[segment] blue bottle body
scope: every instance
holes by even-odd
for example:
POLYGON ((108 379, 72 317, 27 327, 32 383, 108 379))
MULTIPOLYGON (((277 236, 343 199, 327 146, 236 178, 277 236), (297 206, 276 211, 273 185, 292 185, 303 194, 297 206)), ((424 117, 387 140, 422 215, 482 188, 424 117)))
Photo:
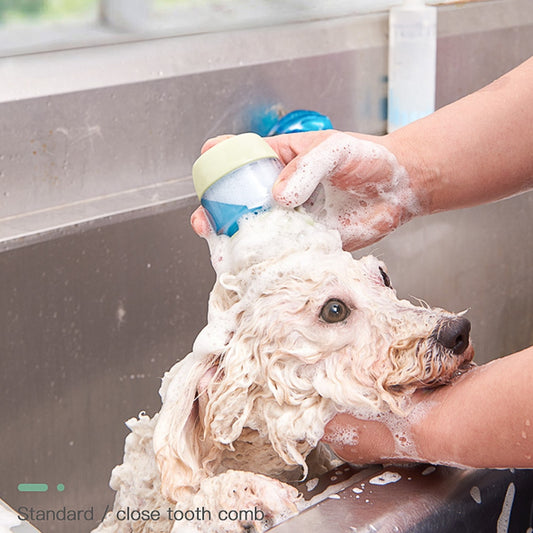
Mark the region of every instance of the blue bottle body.
POLYGON ((238 229, 238 221, 243 215, 254 214, 269 209, 272 203, 271 189, 283 166, 277 158, 263 158, 249 163, 225 175, 210 186, 202 195, 201 203, 208 213, 211 222, 217 234, 225 234, 231 237, 238 229))

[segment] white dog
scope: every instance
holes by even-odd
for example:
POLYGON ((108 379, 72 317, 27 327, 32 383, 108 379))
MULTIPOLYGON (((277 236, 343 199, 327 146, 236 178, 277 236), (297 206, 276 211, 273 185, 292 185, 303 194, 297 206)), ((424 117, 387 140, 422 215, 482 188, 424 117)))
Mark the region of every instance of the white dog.
POLYGON ((126 440, 124 463, 113 470, 111 485, 117 492, 114 508, 97 532, 262 531, 299 510, 299 493, 290 483, 306 477, 312 461, 315 473, 329 464, 319 445, 326 424, 336 413, 348 411, 371 418, 387 411, 402 415, 409 409, 409 396, 417 389, 446 383, 469 366, 473 353, 468 340, 470 325, 466 319, 442 310, 416 306, 395 296, 383 263, 370 255, 358 261, 342 249, 339 234, 316 223, 303 213, 277 208, 244 221, 234 237, 212 237, 210 243, 213 264, 218 278, 210 297, 208 324, 197 338, 192 352, 166 373, 161 388, 162 410, 152 419, 145 415, 127 422, 132 431, 126 440))

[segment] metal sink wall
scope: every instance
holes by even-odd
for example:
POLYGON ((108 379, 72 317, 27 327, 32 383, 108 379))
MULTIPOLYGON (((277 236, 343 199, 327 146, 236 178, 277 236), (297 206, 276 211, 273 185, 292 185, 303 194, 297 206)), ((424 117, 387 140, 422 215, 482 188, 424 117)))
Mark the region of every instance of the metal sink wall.
MULTIPOLYGON (((127 429, 123 422, 144 410, 152 415, 159 410, 158 388, 164 371, 190 351, 194 338, 205 323, 208 293, 214 279, 203 243, 188 228, 189 206, 169 212, 88 230, 0 254, 0 269, 2 286, 0 344, 2 348, 2 427, 1 434, 2 470, 2 497, 15 509, 22 505, 54 510, 64 505, 76 509, 93 509, 100 519, 112 495, 108 485, 110 471, 121 459, 127 429), (48 483, 47 493, 18 493, 17 484, 32 482, 48 483), (64 492, 57 492, 57 484, 65 484, 64 492)), ((41 531, 73 531, 72 524, 47 521, 41 531)), ((83 523, 77 531, 89 531, 89 524, 83 523)))

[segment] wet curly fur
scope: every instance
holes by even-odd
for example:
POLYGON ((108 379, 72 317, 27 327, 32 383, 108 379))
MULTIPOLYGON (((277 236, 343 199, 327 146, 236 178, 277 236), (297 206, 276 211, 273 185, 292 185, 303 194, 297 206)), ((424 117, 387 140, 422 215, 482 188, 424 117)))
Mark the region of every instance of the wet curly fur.
POLYGON ((116 521, 116 510, 127 507, 155 509, 187 509, 208 504, 214 516, 213 521, 175 522, 173 531, 230 531, 261 530, 298 511, 299 494, 289 483, 307 476, 312 455, 314 473, 329 467, 327 455, 322 453, 320 441, 327 423, 338 412, 378 413, 389 411, 402 415, 408 407, 408 398, 417 389, 447 382, 471 361, 471 349, 458 356, 435 341, 440 323, 456 316, 443 310, 417 306, 396 296, 388 281, 384 264, 371 255, 358 260, 343 250, 338 233, 313 223, 304 215, 277 209, 271 213, 251 219, 232 239, 212 238, 211 256, 218 275, 210 297, 208 324, 198 337, 192 352, 166 373, 161 387, 162 409, 152 420, 144 415, 129 422, 132 432, 127 438, 124 463, 113 470, 111 485, 117 492, 114 510, 97 531, 171 531, 174 522, 168 520, 128 524, 116 521), (216 521, 216 510, 261 508, 263 520, 216 521), (272 224, 276 242, 261 234, 261 224, 272 224))

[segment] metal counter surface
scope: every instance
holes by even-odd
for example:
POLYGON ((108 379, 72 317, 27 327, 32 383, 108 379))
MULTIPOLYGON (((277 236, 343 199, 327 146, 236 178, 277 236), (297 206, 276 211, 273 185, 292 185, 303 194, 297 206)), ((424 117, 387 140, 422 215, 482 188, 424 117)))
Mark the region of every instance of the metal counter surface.
POLYGON ((533 470, 512 470, 460 469, 440 466, 416 465, 406 467, 390 466, 378 471, 374 469, 362 471, 358 481, 338 493, 307 509, 295 517, 269 530, 273 533, 292 533, 296 532, 321 533, 333 531, 341 533, 480 533, 488 532, 503 533, 531 533, 533 524, 533 470), (380 485, 375 482, 384 472, 400 474, 399 480, 380 485))

